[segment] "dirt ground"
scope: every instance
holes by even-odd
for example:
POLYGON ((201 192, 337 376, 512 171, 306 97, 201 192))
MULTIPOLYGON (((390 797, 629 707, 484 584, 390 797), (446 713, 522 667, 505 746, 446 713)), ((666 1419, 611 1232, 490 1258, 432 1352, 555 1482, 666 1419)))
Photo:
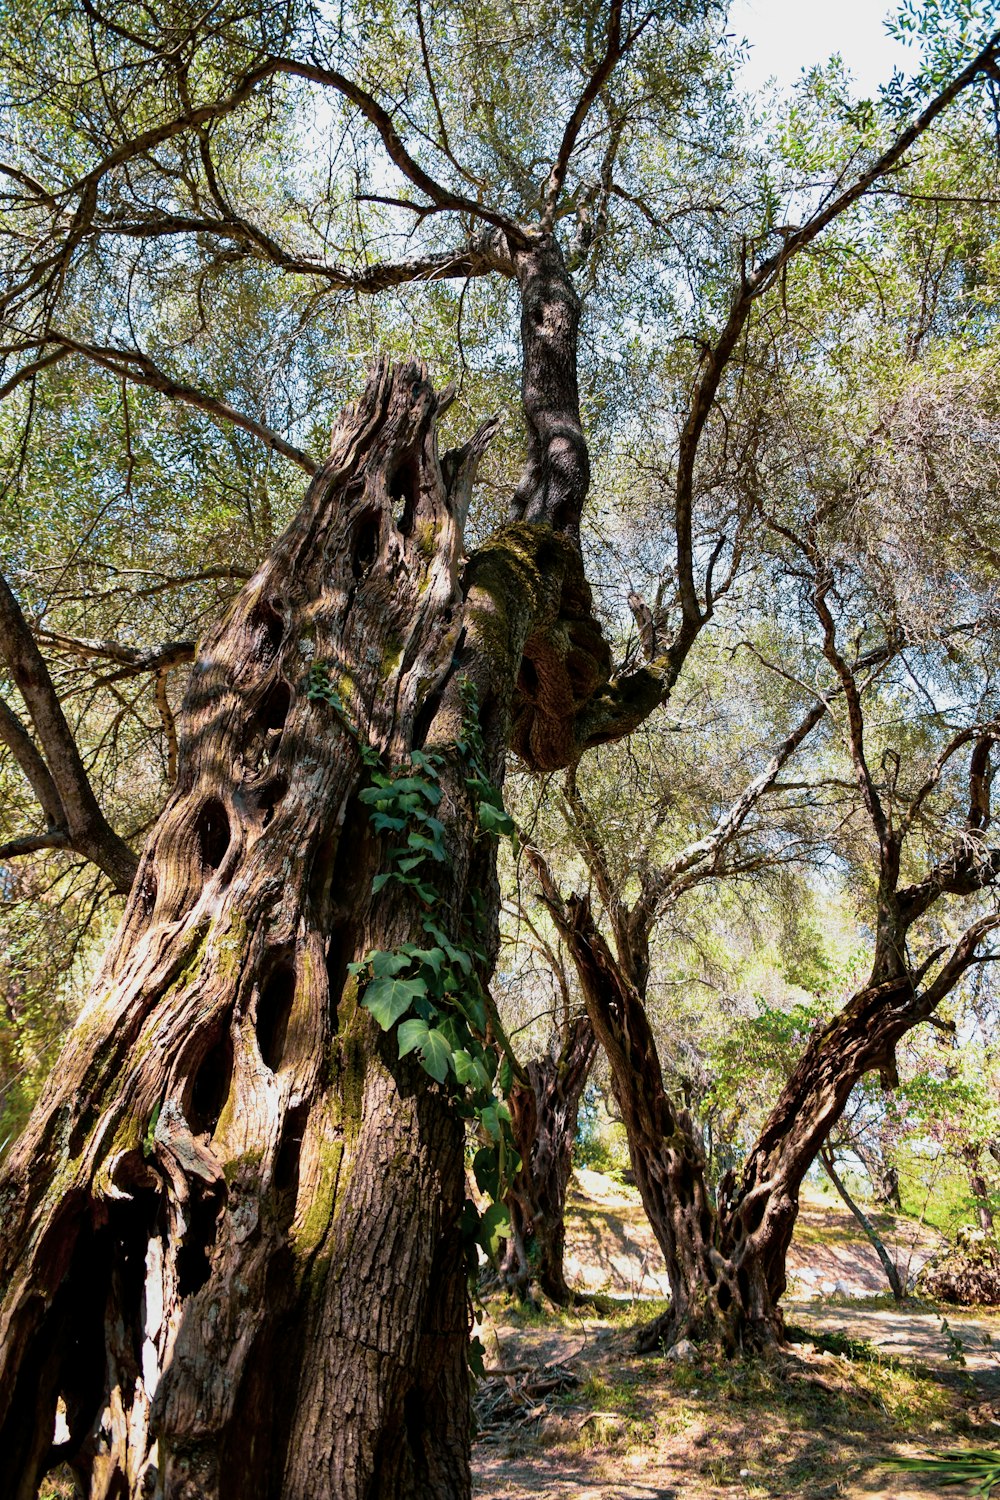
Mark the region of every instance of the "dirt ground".
MULTIPOLYGON (((635 1191, 592 1173, 581 1173, 574 1187, 568 1229, 569 1268, 581 1290, 611 1294, 601 1310, 525 1312, 506 1303, 494 1303, 482 1327, 488 1367, 499 1372, 481 1386, 478 1401, 480 1436, 474 1448, 475 1495, 486 1500, 728 1500, 801 1497, 805 1500, 921 1500, 962 1494, 886 1468, 884 1459, 967 1446, 1000 1448, 1000 1359, 1000 1314, 934 1308, 910 1302, 901 1309, 872 1298, 884 1286, 876 1257, 837 1201, 809 1195, 791 1262, 793 1295, 784 1307, 794 1345, 787 1357, 775 1363, 676 1362, 633 1353, 634 1330, 663 1306, 654 1300, 663 1289, 654 1244, 635 1191)), ((937 1248, 934 1234, 899 1225, 900 1256, 918 1264, 937 1248)))

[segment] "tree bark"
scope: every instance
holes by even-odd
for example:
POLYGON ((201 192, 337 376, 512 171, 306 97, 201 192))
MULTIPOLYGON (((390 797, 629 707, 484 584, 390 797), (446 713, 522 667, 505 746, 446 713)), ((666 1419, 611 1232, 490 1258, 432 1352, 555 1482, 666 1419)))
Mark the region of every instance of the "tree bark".
POLYGON ((943 981, 918 998, 908 975, 866 985, 808 1044, 748 1158, 738 1182, 729 1173, 714 1201, 707 1182, 703 1149, 686 1111, 677 1108, 667 1094, 651 1027, 639 991, 623 972, 594 921, 588 900, 573 896, 563 905, 550 885, 546 899, 574 961, 594 1030, 609 1059, 614 1092, 627 1134, 631 1161, 646 1213, 662 1250, 671 1286, 671 1308, 639 1334, 636 1347, 647 1352, 683 1339, 715 1344, 729 1354, 744 1348, 765 1352, 781 1343, 785 1334, 779 1302, 786 1285, 786 1260, 797 1216, 800 1183, 844 1109, 855 1084, 872 1069, 890 1070, 896 1043, 946 991, 943 981))
MULTIPOLYGON (((497 905, 493 841, 478 834, 457 746, 473 684, 492 777, 500 783, 523 642, 559 610, 561 571, 532 565, 533 538, 517 533, 517 567, 504 567, 502 536, 460 576, 462 525, 474 466, 488 433, 438 462, 435 423, 438 401, 421 367, 380 369, 360 402, 343 416, 299 514, 198 654, 180 723, 178 782, 145 850, 121 926, 63 1056, 0 1180, 2 1308, 0 1312, 0 1491, 27 1500, 50 1465, 70 1460, 88 1497, 168 1497, 460 1497, 469 1493, 466 1251, 459 1227, 464 1199, 463 1124, 438 1086, 373 1023, 348 965, 423 936, 424 909, 393 885, 371 894, 386 853, 358 799, 366 777, 355 736, 331 706, 309 695, 310 667, 323 663, 359 735, 395 765, 427 746, 443 754, 441 817, 449 857, 435 920, 456 936, 472 893, 481 893, 494 931, 497 905), (52 1448, 58 1400, 66 1409, 70 1439, 52 1448)), ((550 560, 565 553, 544 527, 550 560)))
POLYGON ((521 1297, 526 1298, 533 1280, 557 1305, 571 1305, 574 1296, 565 1278, 564 1261, 566 1200, 580 1100, 596 1055, 597 1040, 588 1017, 584 1014, 571 1023, 565 1036, 545 1055, 527 1063, 528 1085, 516 1084, 509 1099, 514 1137, 523 1164, 506 1197, 512 1230, 500 1269, 504 1282, 521 1297))

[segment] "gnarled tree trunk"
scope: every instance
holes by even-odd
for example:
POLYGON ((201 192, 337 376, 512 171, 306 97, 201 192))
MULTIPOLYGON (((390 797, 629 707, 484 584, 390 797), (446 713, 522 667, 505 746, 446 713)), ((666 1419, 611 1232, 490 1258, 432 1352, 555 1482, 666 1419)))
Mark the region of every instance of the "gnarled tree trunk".
POLYGON ((563 906, 548 892, 549 905, 572 954, 596 1034, 608 1056, 615 1095, 627 1133, 632 1164, 647 1215, 662 1250, 671 1284, 671 1307, 638 1335, 637 1348, 646 1352, 685 1338, 713 1343, 730 1353, 743 1349, 767 1351, 785 1336, 779 1303, 786 1286, 786 1260, 798 1212, 798 1195, 802 1180, 844 1109, 854 1086, 869 1070, 891 1068, 895 1045, 947 990, 918 997, 906 975, 866 986, 811 1039, 752 1150, 739 1179, 723 1179, 716 1203, 707 1183, 703 1150, 685 1110, 678 1110, 667 1094, 652 1032, 640 995, 621 969, 595 923, 588 900, 572 897, 563 906))
POLYGON ((199 651, 181 719, 177 784, 143 854, 122 923, 60 1062, 0 1179, 0 1492, 29 1500, 47 1467, 69 1460, 89 1497, 176 1500, 462 1497, 470 1492, 463 1124, 449 1097, 361 1004, 365 954, 425 941, 426 907, 397 882, 372 888, 388 857, 363 804, 366 743, 389 765, 405 765, 417 748, 440 755, 438 818, 448 861, 438 871, 434 920, 456 943, 471 908, 485 937, 484 984, 495 954, 498 905, 494 840, 479 829, 463 748, 473 704, 489 778, 499 786, 508 745, 535 769, 554 769, 633 726, 631 681, 610 682, 611 656, 595 621, 576 538, 589 473, 574 371, 579 304, 553 237, 526 231, 508 253, 523 298, 524 402, 531 443, 512 522, 463 565, 463 526, 475 464, 493 426, 438 459, 435 423, 440 404, 421 366, 382 367, 334 430, 330 453, 293 523, 199 651), (322 665, 336 702, 313 697, 314 667, 322 665), (70 1437, 53 1449, 55 1415, 63 1406, 70 1437))
POLYGON ((371 895, 385 853, 356 797, 366 778, 355 735, 329 704, 309 696, 310 668, 323 663, 358 734, 395 764, 420 745, 440 747, 448 862, 437 921, 455 932, 470 890, 495 891, 489 842, 478 837, 454 743, 461 735, 464 679, 476 684, 492 771, 500 779, 519 647, 536 610, 516 581, 506 593, 507 635, 485 646, 475 618, 494 606, 473 581, 464 602, 459 585, 463 511, 482 438, 438 463, 435 396, 421 368, 383 369, 334 431, 331 453, 291 527, 200 651, 183 711, 178 782, 143 856, 122 924, 63 1057, 3 1175, 0 1490, 26 1500, 51 1462, 69 1459, 89 1496, 460 1496, 469 1492, 466 1252, 458 1226, 464 1200, 463 1129, 447 1098, 363 1009, 348 964, 423 935, 420 902, 400 900, 398 884, 371 895), (58 1451, 51 1448, 58 1401, 64 1403, 70 1435, 58 1451))
MULTIPOLYGON (((0 1431, 0 1489, 28 1500, 48 1463, 58 1399, 66 1406, 69 1438, 62 1448, 89 1496, 459 1496, 468 1490, 468 1303, 459 1219, 465 1195, 462 1128, 446 1099, 360 1008, 348 964, 421 935, 419 906, 371 890, 383 853, 356 798, 366 775, 353 735, 331 707, 307 692, 312 664, 324 663, 360 735, 396 764, 421 744, 450 745, 460 731, 459 675, 481 668, 457 583, 465 496, 480 441, 441 468, 435 448, 436 399, 421 368, 384 369, 334 432, 330 455, 291 526, 199 652, 183 712, 177 784, 144 853, 123 921, 71 1041, 3 1178, 3 1426, 0 1431)), ((469 887, 493 880, 467 825, 471 813, 459 765, 444 772, 449 862, 442 920, 455 927, 469 887)), ((491 756, 499 770, 505 713, 497 706, 491 756)))
POLYGON ((528 1084, 515 1084, 509 1099, 515 1143, 522 1160, 521 1170, 514 1178, 505 1199, 510 1214, 511 1233, 501 1265, 503 1281, 522 1298, 526 1297, 534 1280, 545 1294, 561 1306, 569 1305, 574 1298, 564 1271, 565 1207, 580 1100, 597 1051, 597 1040, 588 1016, 582 1015, 570 1024, 565 1035, 557 1039, 548 1053, 527 1063, 528 1084))

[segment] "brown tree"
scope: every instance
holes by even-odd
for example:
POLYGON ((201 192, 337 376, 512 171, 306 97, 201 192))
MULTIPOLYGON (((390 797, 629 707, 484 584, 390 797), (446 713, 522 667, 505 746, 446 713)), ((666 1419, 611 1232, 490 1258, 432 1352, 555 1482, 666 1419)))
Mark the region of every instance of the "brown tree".
MULTIPOLYGON (((801 534, 779 527, 794 549, 821 633, 832 684, 714 829, 663 867, 639 859, 639 894, 630 906, 614 882, 594 819, 571 782, 569 812, 611 927, 614 949, 600 930, 589 897, 563 896, 541 856, 534 856, 545 902, 573 958, 594 1029, 609 1060, 615 1097, 628 1135, 630 1155, 646 1211, 663 1252, 671 1284, 671 1307, 639 1335, 638 1348, 648 1351, 684 1338, 717 1343, 730 1352, 740 1348, 765 1349, 781 1341, 786 1258, 797 1216, 799 1187, 864 1074, 877 1069, 888 1088, 896 1082, 895 1048, 908 1031, 929 1018, 964 975, 981 960, 982 944, 1000 924, 994 901, 977 902, 957 939, 935 924, 936 908, 954 898, 973 898, 994 886, 1000 873, 1000 852, 989 846, 991 763, 1000 728, 993 719, 973 722, 949 737, 924 775, 903 791, 898 753, 885 751, 895 769, 890 786, 879 789, 869 767, 862 694, 878 680, 878 670, 902 648, 898 641, 852 661, 841 649, 834 609, 835 575, 813 528, 801 534), (729 1172, 712 1194, 701 1139, 687 1111, 676 1104, 674 1081, 664 1076, 645 1003, 651 935, 660 910, 695 880, 739 868, 739 855, 724 858, 748 816, 816 725, 835 708, 843 708, 845 741, 874 847, 877 877, 870 927, 875 937, 870 977, 835 1018, 812 1035, 738 1174, 729 1172), (942 809, 929 814, 927 804, 964 751, 969 751, 965 816, 951 830, 951 849, 928 859, 927 827, 940 836, 942 809)), ((954 803, 954 783, 943 806, 954 803)))

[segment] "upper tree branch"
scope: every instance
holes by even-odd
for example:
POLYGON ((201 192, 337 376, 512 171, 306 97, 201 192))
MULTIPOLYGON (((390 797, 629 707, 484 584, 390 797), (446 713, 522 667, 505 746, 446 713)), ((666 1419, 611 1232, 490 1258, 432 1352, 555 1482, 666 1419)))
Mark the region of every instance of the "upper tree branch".
POLYGON ((612 0, 607 24, 605 52, 583 90, 565 127, 559 150, 543 189, 541 224, 544 231, 551 231, 555 221, 557 202, 562 189, 569 163, 581 129, 591 108, 618 61, 640 33, 642 26, 633 32, 623 43, 621 32, 622 6, 621 0, 612 0))
POLYGON ((899 164, 912 146, 963 91, 997 67, 1000 33, 996 31, 986 45, 893 142, 850 186, 833 196, 799 228, 783 235, 780 247, 749 271, 743 270, 731 297, 727 318, 714 342, 705 347, 679 440, 675 489, 675 534, 681 625, 667 651, 653 663, 613 682, 591 703, 579 728, 581 748, 618 738, 634 729, 660 703, 666 700, 707 616, 700 605, 694 579, 693 515, 695 469, 702 437, 724 375, 758 299, 773 286, 794 257, 812 243, 822 231, 866 195, 870 188, 899 164))
POLYGON ((289 459, 311 476, 320 467, 315 460, 263 423, 239 411, 223 400, 169 376, 157 366, 151 358, 141 351, 91 344, 54 331, 46 335, 46 341, 83 356, 92 362, 136 384, 147 387, 206 413, 215 419, 232 425, 256 437, 270 449, 289 459))

